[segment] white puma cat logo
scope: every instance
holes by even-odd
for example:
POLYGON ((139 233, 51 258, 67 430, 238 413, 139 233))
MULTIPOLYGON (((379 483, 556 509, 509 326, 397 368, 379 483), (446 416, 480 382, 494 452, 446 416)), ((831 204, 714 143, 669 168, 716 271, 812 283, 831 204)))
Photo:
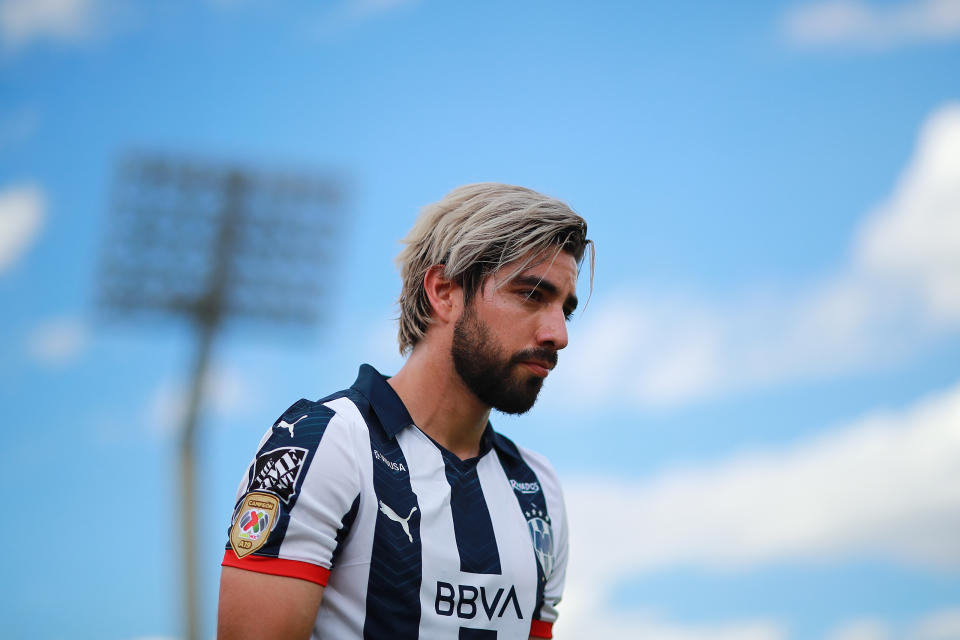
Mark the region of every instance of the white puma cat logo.
POLYGON ((416 505, 412 508, 407 518, 402 518, 391 508, 381 500, 379 500, 380 509, 389 519, 399 523, 407 535, 410 542, 412 543, 413 539, 409 529, 409 521, 413 514, 417 509, 416 505))
POLYGON ((288 429, 291 439, 294 435, 294 427, 298 422, 307 417, 307 414, 305 414, 299 418, 292 424, 285 421, 281 420, 278 426, 288 429))

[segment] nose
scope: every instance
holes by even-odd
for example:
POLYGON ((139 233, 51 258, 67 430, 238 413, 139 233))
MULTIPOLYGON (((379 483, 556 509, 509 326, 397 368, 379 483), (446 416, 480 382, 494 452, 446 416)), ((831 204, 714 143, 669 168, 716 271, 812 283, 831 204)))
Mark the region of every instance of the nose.
POLYGON ((545 310, 544 315, 537 334, 537 341, 539 345, 549 347, 555 350, 560 350, 566 347, 568 343, 568 339, 566 318, 564 313, 562 307, 552 307, 548 310, 545 310))

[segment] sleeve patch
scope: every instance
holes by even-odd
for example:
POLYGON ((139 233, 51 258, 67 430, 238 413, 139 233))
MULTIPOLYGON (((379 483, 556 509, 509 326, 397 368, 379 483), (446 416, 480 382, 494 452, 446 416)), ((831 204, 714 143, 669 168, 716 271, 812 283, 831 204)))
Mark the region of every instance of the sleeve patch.
POLYGON ((278 518, 279 502, 276 496, 270 494, 258 492, 251 492, 244 497, 238 510, 230 531, 230 543, 238 559, 246 556, 260 549, 266 542, 278 518))
POLYGON ((296 490, 296 484, 304 465, 309 450, 299 447, 282 447, 262 453, 256 459, 254 473, 249 489, 253 491, 269 491, 277 495, 287 505, 296 490))

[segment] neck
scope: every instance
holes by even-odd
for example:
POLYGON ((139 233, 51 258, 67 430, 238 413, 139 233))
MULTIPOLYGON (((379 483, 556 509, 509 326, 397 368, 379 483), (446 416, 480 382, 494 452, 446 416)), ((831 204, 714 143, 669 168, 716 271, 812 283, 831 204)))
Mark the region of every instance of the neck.
POLYGON ((479 455, 480 442, 489 418, 490 407, 482 403, 465 385, 453 366, 453 362, 448 350, 445 354, 432 344, 422 343, 415 348, 402 368, 388 382, 403 402, 415 423, 421 430, 460 459, 467 459, 479 455))

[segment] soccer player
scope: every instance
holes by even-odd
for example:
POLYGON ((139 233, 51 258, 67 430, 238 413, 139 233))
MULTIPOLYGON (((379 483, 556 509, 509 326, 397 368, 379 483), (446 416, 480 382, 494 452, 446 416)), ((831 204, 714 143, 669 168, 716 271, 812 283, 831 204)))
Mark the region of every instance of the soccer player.
POLYGON ((556 475, 547 461, 494 431, 488 419, 491 408, 518 415, 530 409, 568 339, 566 324, 577 305, 576 288, 580 264, 589 245, 592 283, 593 249, 584 220, 561 202, 525 188, 493 183, 462 186, 421 212, 398 259, 403 281, 400 299, 399 347, 409 357, 398 373, 389 379, 365 364, 351 387, 316 401, 299 400, 265 434, 239 488, 221 573, 218 636, 224 640, 277 638, 502 640, 551 637, 566 571, 568 534, 564 505, 556 475))

